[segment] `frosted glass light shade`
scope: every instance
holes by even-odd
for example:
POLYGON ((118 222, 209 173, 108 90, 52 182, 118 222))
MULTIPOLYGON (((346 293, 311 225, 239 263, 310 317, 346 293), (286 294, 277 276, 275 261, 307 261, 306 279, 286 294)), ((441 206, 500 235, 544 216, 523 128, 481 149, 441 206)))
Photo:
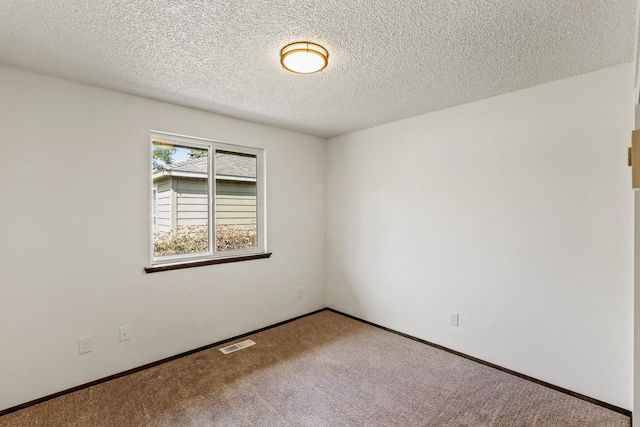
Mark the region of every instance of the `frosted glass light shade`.
POLYGON ((305 74, 314 73, 322 70, 328 65, 328 51, 320 45, 308 42, 297 42, 288 45, 283 48, 280 53, 282 66, 288 70, 297 73, 305 74))

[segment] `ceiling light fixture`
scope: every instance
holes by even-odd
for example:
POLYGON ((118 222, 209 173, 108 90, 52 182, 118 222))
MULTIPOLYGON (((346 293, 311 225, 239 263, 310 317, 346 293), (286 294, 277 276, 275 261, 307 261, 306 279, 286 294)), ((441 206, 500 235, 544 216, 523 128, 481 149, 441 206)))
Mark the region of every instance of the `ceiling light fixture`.
POLYGON ((317 72, 322 70, 328 65, 328 51, 323 47, 317 44, 309 42, 296 42, 283 47, 280 53, 281 63, 284 68, 295 73, 308 74, 317 72))

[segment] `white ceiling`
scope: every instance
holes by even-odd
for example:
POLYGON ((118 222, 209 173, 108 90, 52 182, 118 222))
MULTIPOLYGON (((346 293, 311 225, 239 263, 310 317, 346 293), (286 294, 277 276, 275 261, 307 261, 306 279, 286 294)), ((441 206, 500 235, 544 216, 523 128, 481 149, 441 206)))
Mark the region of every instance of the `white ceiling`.
POLYGON ((324 137, 329 137, 501 94, 633 60, 634 14, 635 0, 187 0, 5 0, 0 2, 0 64, 27 69, 76 81, 324 137), (278 51, 285 45, 302 39, 323 44, 330 52, 329 65, 321 74, 295 75, 280 68, 278 51))

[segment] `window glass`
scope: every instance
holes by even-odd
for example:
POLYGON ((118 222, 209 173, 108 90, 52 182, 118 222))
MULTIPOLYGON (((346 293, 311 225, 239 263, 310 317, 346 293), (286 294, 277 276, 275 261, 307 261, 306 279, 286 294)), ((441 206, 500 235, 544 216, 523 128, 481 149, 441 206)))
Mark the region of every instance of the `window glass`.
POLYGON ((189 254, 207 253, 209 249, 209 183, 208 150, 198 148, 153 142, 153 186, 157 188, 155 194, 155 227, 153 235, 154 257, 189 254))
POLYGON ((152 192, 151 197, 152 265, 210 258, 218 258, 266 252, 264 230, 264 185, 260 177, 263 159, 262 150, 200 139, 161 133, 152 133, 152 192))
POLYGON ((221 251, 257 247, 257 187, 256 183, 257 171, 257 157, 253 155, 217 150, 215 158, 216 184, 216 250, 221 251))

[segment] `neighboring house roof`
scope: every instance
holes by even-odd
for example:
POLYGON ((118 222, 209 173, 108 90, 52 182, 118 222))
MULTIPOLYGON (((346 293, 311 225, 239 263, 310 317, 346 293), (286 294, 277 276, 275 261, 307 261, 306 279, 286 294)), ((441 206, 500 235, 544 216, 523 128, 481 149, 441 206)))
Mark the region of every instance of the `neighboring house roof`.
MULTIPOLYGON (((216 154, 216 177, 230 179, 255 181, 256 177, 256 158, 218 152, 216 154)), ((203 177, 207 174, 208 164, 208 157, 202 157, 168 165, 165 165, 163 170, 154 173, 154 179, 163 176, 178 176, 203 177)))
POLYGON ((256 157, 252 157, 229 154, 218 152, 216 154, 216 175, 223 175, 233 177, 252 178, 256 179, 256 164, 257 160, 256 157))
POLYGON ((202 158, 190 159, 182 162, 166 165, 164 166, 164 170, 168 172, 172 171, 191 172, 207 174, 208 165, 208 160, 207 156, 202 158))

